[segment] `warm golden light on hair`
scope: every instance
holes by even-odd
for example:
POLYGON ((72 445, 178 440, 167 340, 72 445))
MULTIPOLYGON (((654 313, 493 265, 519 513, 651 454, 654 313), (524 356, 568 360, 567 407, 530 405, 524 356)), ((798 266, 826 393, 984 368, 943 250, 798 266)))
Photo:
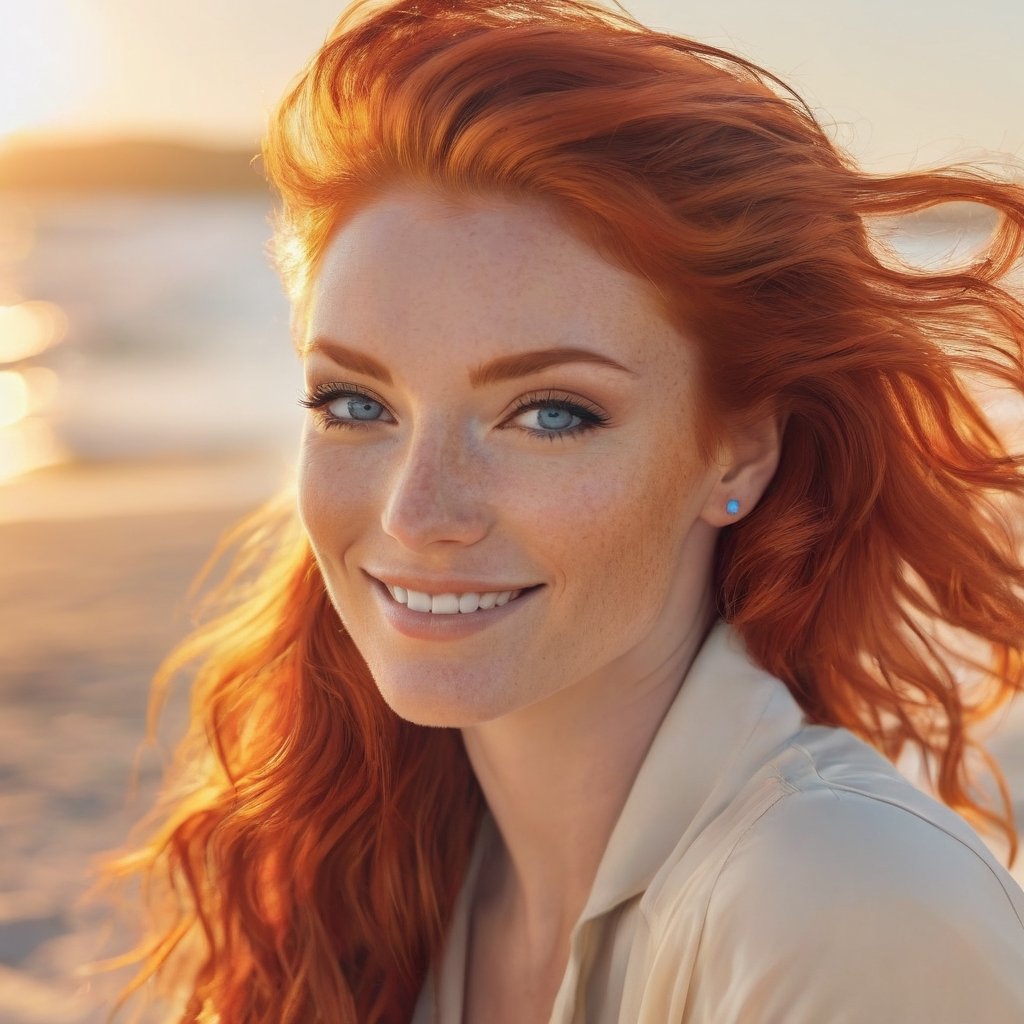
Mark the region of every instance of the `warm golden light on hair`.
MULTIPOLYGON (((271 116, 262 162, 279 198, 274 256, 293 299, 296 334, 305 341, 307 303, 335 230, 395 184, 425 184, 444 196, 488 195, 545 201, 603 258, 651 283, 671 320, 697 346, 704 370, 700 395, 708 445, 722 425, 780 412, 788 416, 780 465, 756 510, 721 534, 712 583, 716 610, 740 635, 752 660, 787 686, 810 724, 848 729, 893 761, 907 747, 921 750, 941 800, 976 824, 1007 836, 1011 865, 1017 842, 1009 791, 991 758, 992 788, 974 787, 975 724, 1024 689, 1021 643, 1024 571, 1012 540, 991 512, 990 494, 1024 497, 1024 455, 1007 453, 961 382, 970 373, 1024 394, 1024 307, 1001 283, 1024 254, 1024 189, 985 173, 953 169, 888 176, 863 173, 834 148, 809 107, 768 71, 702 42, 655 32, 583 0, 357 0, 271 116), (864 227, 866 219, 909 214, 952 202, 977 203, 999 215, 984 256, 957 274, 931 273, 878 261, 864 227), (985 691, 968 701, 947 665, 949 652, 919 624, 934 618, 983 644, 985 691)), ((429 967, 437 962, 480 819, 482 796, 455 730, 417 728, 393 713, 331 604, 290 493, 237 529, 238 556, 209 605, 215 615, 172 655, 156 680, 153 707, 159 711, 168 682, 186 667, 192 681, 191 718, 157 822, 143 846, 109 865, 108 877, 143 881, 149 896, 147 937, 120 962, 140 965, 130 988, 172 994, 180 977, 193 986, 184 1020, 385 1020, 410 1020, 429 967)))

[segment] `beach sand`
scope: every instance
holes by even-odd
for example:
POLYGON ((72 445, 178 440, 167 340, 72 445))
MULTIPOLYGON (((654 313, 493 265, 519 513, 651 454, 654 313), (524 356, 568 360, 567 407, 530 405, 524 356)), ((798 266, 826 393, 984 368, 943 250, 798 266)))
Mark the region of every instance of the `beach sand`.
MULTIPOLYGON (((121 843, 129 827, 149 805, 160 770, 160 757, 151 750, 141 761, 139 794, 128 800, 128 781, 144 730, 148 680, 163 655, 189 628, 183 595, 221 532, 278 486, 278 462, 255 456, 244 459, 62 468, 45 471, 0 490, 0 754, 2 846, 0 861, 0 1018, 7 1024, 91 1024, 102 1020, 116 976, 105 983, 75 977, 75 969, 88 959, 125 950, 131 935, 107 935, 102 908, 77 908, 94 856, 121 843)), ((1016 707, 991 744, 1009 774, 1019 818, 1024 820, 1024 708, 1016 707)), ((186 693, 179 686, 168 705, 162 734, 171 739, 183 723, 186 693)))
MULTIPOLYGON (((64 1024, 100 1021, 111 985, 74 977, 75 967, 97 956, 125 951, 129 936, 106 937, 103 908, 76 908, 95 855, 120 844, 151 801, 161 769, 161 754, 150 748, 141 759, 138 798, 130 800, 127 783, 144 733, 149 680, 163 655, 189 630, 185 591, 224 530, 275 488, 276 476, 264 459, 62 468, 42 472, 0 490, 0 756, 2 843, 0 862, 0 1019, 6 1024, 64 1024)), ((168 742, 184 722, 185 687, 173 690, 160 734, 168 742)))

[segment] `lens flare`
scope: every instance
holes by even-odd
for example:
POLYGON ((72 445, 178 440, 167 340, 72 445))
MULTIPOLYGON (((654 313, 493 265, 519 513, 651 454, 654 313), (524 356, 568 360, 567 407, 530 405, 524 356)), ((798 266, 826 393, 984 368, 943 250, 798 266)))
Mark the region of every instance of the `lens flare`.
POLYGON ((12 371, 0 371, 0 427, 7 427, 15 424, 27 416, 30 408, 30 394, 28 386, 22 374, 12 371))
POLYGON ((56 435, 51 424, 41 417, 28 416, 10 426, 0 430, 0 485, 33 470, 64 461, 68 458, 68 453, 56 435))
POLYGON ((65 337, 68 325, 66 314, 54 303, 38 301, 28 301, 9 306, 0 306, 0 364, 17 362, 34 357, 60 342, 65 337))

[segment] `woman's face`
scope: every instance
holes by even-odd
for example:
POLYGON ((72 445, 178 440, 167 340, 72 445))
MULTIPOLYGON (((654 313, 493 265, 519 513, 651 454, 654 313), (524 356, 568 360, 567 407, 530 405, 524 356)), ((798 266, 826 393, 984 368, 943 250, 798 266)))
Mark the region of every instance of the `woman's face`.
POLYGON ((399 192, 368 206, 337 233, 326 254, 312 300, 305 369, 310 409, 303 439, 300 470, 300 511, 333 603, 390 707, 417 724, 472 726, 547 700, 628 692, 653 678, 707 615, 710 572, 722 469, 704 464, 698 454, 695 424, 695 352, 663 318, 644 283, 600 258, 542 206, 498 200, 446 201, 416 192, 399 192))

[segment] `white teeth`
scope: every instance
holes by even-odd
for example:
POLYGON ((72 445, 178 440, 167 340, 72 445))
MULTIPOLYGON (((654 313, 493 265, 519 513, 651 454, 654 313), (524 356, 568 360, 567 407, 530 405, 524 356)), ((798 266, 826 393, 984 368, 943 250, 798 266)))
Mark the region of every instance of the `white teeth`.
POLYGON ((481 593, 471 592, 459 595, 452 593, 433 595, 404 588, 397 585, 385 584, 392 597, 413 611, 436 614, 467 614, 480 610, 485 610, 503 606, 520 595, 523 590, 481 593))

